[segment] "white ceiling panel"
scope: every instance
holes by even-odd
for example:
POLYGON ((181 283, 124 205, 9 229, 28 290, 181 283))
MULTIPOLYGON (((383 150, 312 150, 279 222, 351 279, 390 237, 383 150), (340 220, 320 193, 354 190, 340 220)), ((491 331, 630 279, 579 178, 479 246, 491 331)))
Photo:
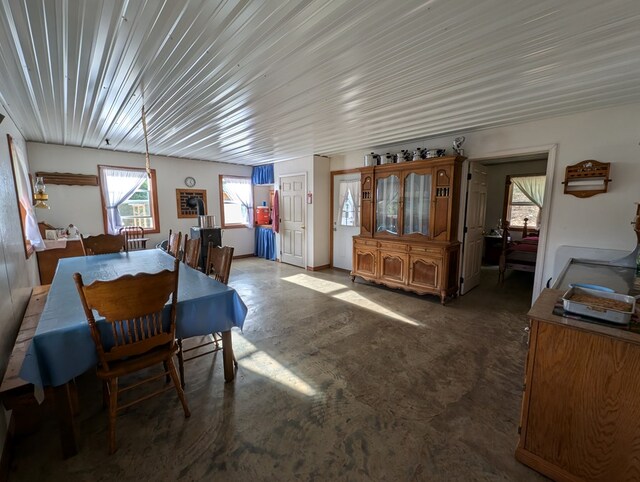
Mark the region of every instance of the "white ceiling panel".
POLYGON ((160 155, 251 164, 362 149, 453 132, 515 123, 640 100, 640 2, 636 0, 428 0, 185 1, 165 0, 0 0, 0 99, 27 140, 143 153, 144 146, 140 117, 143 102, 147 112, 150 152, 160 155))

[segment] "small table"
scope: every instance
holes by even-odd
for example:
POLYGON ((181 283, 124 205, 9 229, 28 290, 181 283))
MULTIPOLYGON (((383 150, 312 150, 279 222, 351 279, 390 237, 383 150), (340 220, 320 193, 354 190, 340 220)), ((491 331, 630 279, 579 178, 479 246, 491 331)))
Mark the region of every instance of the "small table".
POLYGON ((502 236, 498 235, 484 235, 484 263, 491 265, 497 265, 499 262, 500 254, 502 250, 502 236))
MULTIPOLYGON (((81 273, 86 285, 97 279, 105 280, 142 272, 154 273, 166 269, 173 269, 174 258, 158 249, 61 259, 52 283, 51 289, 37 329, 20 372, 20 377, 38 386, 53 386, 62 430, 64 456, 68 457, 77 453, 71 396, 70 383, 77 376, 94 367, 98 363, 95 347, 73 278, 73 272, 81 273)), ((207 335, 216 332, 221 332, 223 337, 223 358, 225 381, 229 382, 234 379, 233 353, 231 341, 231 327, 236 326, 242 328, 247 312, 247 308, 235 290, 180 262, 176 327, 176 336, 182 338, 207 335)))

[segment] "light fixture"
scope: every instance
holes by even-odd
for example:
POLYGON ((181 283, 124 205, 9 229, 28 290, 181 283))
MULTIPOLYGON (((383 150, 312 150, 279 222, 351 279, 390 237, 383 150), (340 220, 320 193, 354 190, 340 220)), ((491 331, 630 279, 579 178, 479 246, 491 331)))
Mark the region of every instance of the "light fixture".
POLYGON ((43 177, 37 177, 34 187, 35 189, 34 198, 35 202, 34 207, 39 208, 46 209, 50 209, 50 207, 47 203, 48 199, 48 194, 45 193, 46 187, 44 182, 43 177))

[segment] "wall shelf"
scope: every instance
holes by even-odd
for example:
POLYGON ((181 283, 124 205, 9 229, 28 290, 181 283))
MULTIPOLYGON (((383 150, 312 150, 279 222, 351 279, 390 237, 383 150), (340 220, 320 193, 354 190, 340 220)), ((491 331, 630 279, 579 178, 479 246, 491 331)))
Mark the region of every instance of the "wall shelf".
POLYGON ((606 193, 608 189, 608 183, 612 181, 609 177, 610 171, 610 163, 604 163, 594 160, 586 160, 566 167, 564 185, 564 193, 573 195, 580 198, 587 198, 602 193, 606 193))

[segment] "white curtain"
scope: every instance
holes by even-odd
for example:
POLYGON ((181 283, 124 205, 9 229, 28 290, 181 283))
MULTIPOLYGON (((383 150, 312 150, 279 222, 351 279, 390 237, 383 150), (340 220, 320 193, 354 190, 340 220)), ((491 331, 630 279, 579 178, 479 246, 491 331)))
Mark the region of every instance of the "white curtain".
POLYGON ((148 177, 144 169, 123 169, 100 167, 101 184, 107 205, 108 234, 117 234, 122 225, 122 221, 118 209, 118 207, 130 197, 148 177))
POLYGON ((359 220, 360 200, 360 182, 359 178, 354 180, 341 180, 339 186, 339 194, 340 206, 339 217, 341 225, 350 226, 359 226, 360 224, 359 220), (354 220, 353 224, 344 224, 344 214, 345 210, 348 206, 349 196, 354 204, 354 220))
POLYGON ((542 175, 543 176, 537 176, 515 177, 511 178, 513 184, 517 186, 527 198, 537 206, 540 210, 538 214, 538 218, 536 220, 536 226, 539 226, 540 222, 540 215, 543 205, 544 194, 545 188, 546 176, 542 175))
POLYGON ((242 213, 244 217, 244 223, 248 226, 252 226, 252 191, 253 191, 251 178, 237 178, 225 177, 223 180, 223 192, 235 203, 242 205, 242 213))
POLYGON ((29 181, 26 157, 20 147, 11 141, 12 156, 14 163, 14 169, 18 191, 19 201, 25 212, 24 227, 24 236, 38 252, 46 247, 40 233, 32 202, 33 196, 31 185, 29 181))

